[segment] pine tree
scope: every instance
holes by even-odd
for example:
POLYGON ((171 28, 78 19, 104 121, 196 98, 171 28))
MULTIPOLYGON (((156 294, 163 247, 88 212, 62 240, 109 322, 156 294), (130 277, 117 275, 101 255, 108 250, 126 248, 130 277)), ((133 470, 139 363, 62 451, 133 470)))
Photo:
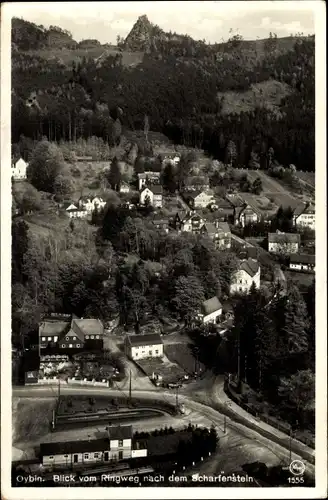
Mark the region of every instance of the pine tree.
POLYGON ((117 157, 114 157, 113 161, 112 161, 110 169, 108 173, 107 178, 109 184, 113 190, 118 191, 119 191, 121 182, 122 180, 122 176, 117 157))

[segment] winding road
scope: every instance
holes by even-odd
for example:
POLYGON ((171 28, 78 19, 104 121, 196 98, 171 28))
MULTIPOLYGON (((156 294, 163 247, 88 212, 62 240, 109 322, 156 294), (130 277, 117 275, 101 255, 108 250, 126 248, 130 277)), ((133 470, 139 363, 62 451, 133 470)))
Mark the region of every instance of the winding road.
MULTIPOLYGON (((243 464, 261 460, 268 465, 284 464, 289 465, 289 452, 286 446, 274 442, 255 431, 250 429, 204 404, 194 400, 195 393, 190 396, 186 394, 179 395, 179 401, 185 405, 186 414, 177 417, 165 416, 133 423, 134 430, 150 430, 167 425, 175 427, 182 427, 190 423, 208 427, 214 425, 220 439, 220 445, 218 451, 213 455, 211 460, 203 462, 197 469, 198 473, 209 474, 215 474, 223 471, 240 469, 243 464)), ((41 442, 77 439, 83 439, 93 434, 98 437, 106 429, 99 426, 80 429, 73 429, 43 436, 37 440, 15 443, 15 447, 26 453, 41 442)), ((86 395, 115 397, 122 394, 122 390, 94 387, 76 387, 62 386, 61 393, 67 395, 86 395)), ((54 389, 48 386, 27 386, 13 388, 13 398, 54 398, 54 389)), ((156 392, 147 390, 133 390, 133 396, 149 400, 163 400, 175 405, 176 395, 167 391, 156 392)), ((314 466, 295 453, 292 453, 292 460, 299 459, 305 464, 307 472, 314 475, 314 466)))

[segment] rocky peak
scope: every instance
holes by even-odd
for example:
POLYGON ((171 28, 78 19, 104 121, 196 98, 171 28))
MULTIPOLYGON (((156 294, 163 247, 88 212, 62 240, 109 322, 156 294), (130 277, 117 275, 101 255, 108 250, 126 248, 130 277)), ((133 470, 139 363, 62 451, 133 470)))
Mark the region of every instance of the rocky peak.
MULTIPOLYGON (((127 36, 125 40, 125 48, 129 50, 147 50, 151 44, 152 39, 154 38, 155 32, 155 26, 151 23, 146 15, 141 15, 137 20, 130 32, 127 36)), ((156 30, 159 31, 159 29, 156 30)))

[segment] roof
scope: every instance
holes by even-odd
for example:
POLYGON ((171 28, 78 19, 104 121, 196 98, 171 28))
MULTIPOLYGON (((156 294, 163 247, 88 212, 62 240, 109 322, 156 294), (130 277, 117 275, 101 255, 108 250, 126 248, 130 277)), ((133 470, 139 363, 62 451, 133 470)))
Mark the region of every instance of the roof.
POLYGON ((294 233, 268 233, 268 242, 271 243, 297 243, 299 244, 301 240, 300 234, 294 233))
POLYGON ((217 296, 215 296, 207 300, 202 303, 202 308, 205 315, 208 315, 219 310, 220 309, 222 309, 222 305, 219 300, 217 296))
POLYGON ((99 335, 103 334, 104 329, 103 325, 99 319, 73 319, 71 325, 71 329, 79 335, 79 334, 83 336, 84 338, 84 335, 99 335))
POLYGON ((216 234, 218 231, 214 224, 210 222, 205 222, 202 227, 201 229, 205 229, 208 234, 216 234))
POLYGON ((247 209, 248 211, 250 210, 255 213, 255 214, 260 216, 261 214, 261 212, 249 202, 245 202, 243 206, 240 207, 236 207, 236 214, 238 218, 243 212, 245 212, 247 209))
POLYGON ((307 204, 303 202, 296 206, 296 207, 293 212, 293 214, 296 218, 297 217, 304 213, 315 213, 315 207, 312 203, 308 204, 307 204))
POLYGON ((160 177, 161 173, 156 171, 145 171, 147 172, 139 173, 138 174, 138 178, 141 179, 146 179, 148 177, 160 177))
POLYGON ((133 434, 133 432, 132 425, 122 426, 118 425, 120 426, 110 426, 108 430, 109 435, 111 440, 112 439, 128 439, 132 438, 133 434))
POLYGON ((204 190, 197 190, 195 191, 189 192, 185 194, 186 197, 194 199, 198 197, 199 195, 204 194, 208 196, 213 196, 213 194, 211 192, 210 194, 208 193, 204 190))
POLYGON ((149 189, 152 193, 156 195, 157 194, 161 194, 163 193, 163 189, 161 185, 154 185, 156 184, 152 185, 144 186, 142 190, 141 191, 142 193, 145 189, 149 189))
POLYGON ((132 425, 128 426, 121 426, 109 427, 108 430, 109 437, 105 437, 93 440, 66 441, 62 442, 58 442, 40 443, 40 452, 41 456, 46 456, 60 454, 85 453, 90 452, 105 451, 110 449, 110 440, 132 439, 133 432, 132 429, 132 425))
POLYGON ((243 261, 242 262, 239 268, 239 270, 243 270, 244 271, 252 277, 258 272, 260 266, 259 265, 258 261, 254 259, 248 258, 247 260, 243 261))
POLYGON ((290 257, 290 263, 294 263, 309 264, 315 265, 315 255, 309 254, 292 254, 290 257))
POLYGON ((39 336, 53 336, 57 335, 58 336, 65 332, 68 328, 70 324, 70 321, 51 321, 45 320, 47 321, 42 321, 39 326, 39 336))
POLYGON ((228 223, 224 222, 219 222, 218 225, 218 230, 223 232, 225 233, 229 233, 231 232, 228 223))
POLYGON ((154 334, 136 335, 129 335, 127 336, 127 340, 130 344, 132 346, 153 345, 156 344, 163 344, 163 342, 159 334, 155 333, 154 334))

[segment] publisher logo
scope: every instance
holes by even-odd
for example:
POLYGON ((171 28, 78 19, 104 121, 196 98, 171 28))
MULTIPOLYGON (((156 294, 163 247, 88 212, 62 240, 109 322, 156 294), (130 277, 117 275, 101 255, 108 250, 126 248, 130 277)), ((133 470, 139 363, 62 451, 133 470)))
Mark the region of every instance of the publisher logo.
POLYGON ((295 460, 293 461, 292 461, 289 467, 290 472, 294 475, 298 476, 303 474, 305 470, 305 466, 303 462, 299 460, 295 460))

